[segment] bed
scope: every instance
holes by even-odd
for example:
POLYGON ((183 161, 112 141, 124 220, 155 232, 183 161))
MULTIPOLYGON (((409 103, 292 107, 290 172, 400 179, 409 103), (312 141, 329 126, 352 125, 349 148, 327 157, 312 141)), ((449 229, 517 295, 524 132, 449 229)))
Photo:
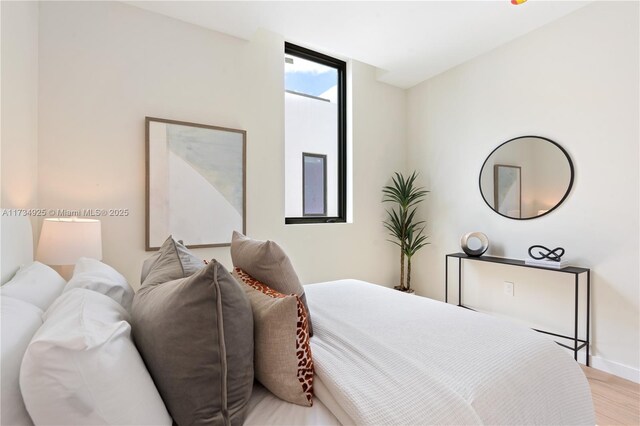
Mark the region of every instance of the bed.
MULTIPOLYGON (((526 328, 495 318, 422 297, 404 294, 384 287, 356 280, 340 280, 305 286, 309 309, 313 316, 314 335, 310 341, 315 367, 313 407, 305 407, 280 400, 258 383, 254 385, 245 420, 248 425, 431 424, 596 424, 588 383, 577 363, 551 340, 526 328)), ((14 227, 3 217, 2 228, 2 279, 27 261, 24 254, 15 257, 13 247, 24 247, 26 241, 31 241, 31 231, 24 220, 12 220, 19 225, 14 227)), ((10 390, 3 377, 3 415, 8 412, 5 397, 10 390)), ((5 353, 3 347, 3 373, 5 377, 5 353)))
POLYGON ((311 339, 317 378, 316 395, 344 424, 595 424, 589 386, 578 364, 554 342, 531 330, 487 315, 355 280, 342 280, 306 286, 310 309, 314 316, 315 336, 311 339))

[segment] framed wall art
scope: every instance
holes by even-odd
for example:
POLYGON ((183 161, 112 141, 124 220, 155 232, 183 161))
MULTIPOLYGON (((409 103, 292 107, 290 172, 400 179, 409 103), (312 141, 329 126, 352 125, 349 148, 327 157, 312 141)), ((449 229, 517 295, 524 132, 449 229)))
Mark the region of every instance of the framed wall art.
POLYGON ((146 117, 146 251, 157 250, 170 234, 190 248, 230 246, 232 231, 237 230, 246 233, 246 197, 245 193, 246 177, 245 167, 246 159, 246 131, 215 126, 146 117))

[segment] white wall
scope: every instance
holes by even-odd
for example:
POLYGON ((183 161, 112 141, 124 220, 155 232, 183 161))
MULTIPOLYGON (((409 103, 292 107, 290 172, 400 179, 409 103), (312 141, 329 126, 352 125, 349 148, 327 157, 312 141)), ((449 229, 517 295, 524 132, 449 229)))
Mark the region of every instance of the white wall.
MULTIPOLYGON (((37 207, 37 169, 38 69, 38 3, 0 2, 0 72, 1 76, 0 97, 0 209, 29 209, 37 207), (10 80, 12 84, 3 84, 10 80)), ((3 283, 13 275, 15 265, 0 263, 0 273, 3 283)), ((37 225, 37 218, 32 218, 31 222, 37 225)), ((5 232, 0 224, 0 233, 5 232)), ((11 257, 5 253, 6 258, 11 257)))
MULTIPOLYGON (((247 130, 247 232, 251 237, 277 240, 289 254, 303 282, 355 277, 379 283, 390 283, 396 268, 392 245, 387 242, 381 223, 381 188, 394 170, 404 169, 406 153, 393 144, 404 145, 405 91, 376 82, 374 68, 356 62, 352 63, 353 97, 353 208, 354 224, 284 225, 284 40, 277 35, 259 31, 250 43, 120 3, 94 2, 44 3, 40 5, 39 61, 39 174, 40 206, 50 208, 130 208, 130 217, 103 217, 104 260, 122 272, 137 287, 141 263, 150 253, 144 252, 145 192, 144 116, 151 116, 247 130)), ((197 250, 203 258, 215 257, 230 268, 229 248, 197 250)))
MULTIPOLYGON (((599 2, 588 6, 489 53, 433 78, 408 91, 408 166, 421 172, 430 190, 427 212, 432 243, 416 261, 414 282, 418 293, 443 300, 444 254, 459 251, 459 237, 468 231, 483 231, 491 241, 489 254, 524 259, 530 245, 562 246, 567 250, 566 258, 578 265, 592 268, 592 330, 594 365, 638 380, 640 346, 639 287, 639 175, 638 171, 639 109, 639 65, 638 2, 599 2), (574 187, 564 204, 549 215, 528 221, 517 221, 501 217, 486 206, 478 190, 478 175, 484 159, 499 144, 514 137, 531 134, 544 136, 556 141, 568 151, 576 168, 574 187)), ((573 282, 557 281, 550 273, 524 274, 522 270, 469 262, 465 268, 467 297, 473 297, 474 287, 481 294, 495 294, 492 298, 476 297, 473 301, 478 307, 507 314, 515 314, 531 324, 552 325, 566 320, 564 310, 572 310, 573 297, 565 288, 573 282), (515 297, 502 297, 502 280, 515 281, 515 297)), ((456 280, 456 267, 450 278, 456 280)))
POLYGON ((2 81, 1 92, 1 177, 2 185, 1 208, 37 208, 37 154, 38 132, 38 2, 1 2, 1 77, 2 81))

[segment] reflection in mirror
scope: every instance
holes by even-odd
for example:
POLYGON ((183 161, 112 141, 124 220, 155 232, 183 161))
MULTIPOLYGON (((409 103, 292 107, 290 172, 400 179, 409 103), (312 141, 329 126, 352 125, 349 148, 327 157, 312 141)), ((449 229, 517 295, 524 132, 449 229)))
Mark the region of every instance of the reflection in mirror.
POLYGON ((497 147, 486 159, 480 173, 480 189, 485 202, 495 211, 503 216, 515 219, 529 219, 547 214, 561 204, 569 193, 573 182, 573 165, 567 152, 555 142, 545 138, 534 136, 526 136, 510 140, 497 147))
POLYGON ((500 213, 512 217, 521 218, 521 167, 517 166, 500 165, 496 164, 494 167, 494 199, 495 209, 500 213))

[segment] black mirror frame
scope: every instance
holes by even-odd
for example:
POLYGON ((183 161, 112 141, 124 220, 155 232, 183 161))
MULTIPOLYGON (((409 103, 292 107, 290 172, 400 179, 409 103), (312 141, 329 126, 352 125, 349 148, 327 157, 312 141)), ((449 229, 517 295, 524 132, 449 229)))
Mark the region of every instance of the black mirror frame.
POLYGON ((514 220, 529 220, 542 217, 550 213, 560 206, 566 199, 570 193, 573 185, 575 175, 573 163, 567 151, 563 147, 553 140, 541 136, 531 135, 521 136, 510 139, 502 143, 493 150, 491 152, 484 161, 480 170, 478 181, 479 190, 483 200, 492 211, 503 217, 514 220), (503 214, 494 209, 487 200, 482 190, 482 173, 490 157, 499 149, 503 146, 513 141, 524 138, 536 138, 544 140, 556 146, 565 156, 568 162, 570 169, 570 180, 566 191, 562 198, 557 202, 555 206, 551 208, 546 212, 540 215, 524 218, 515 218, 503 214))

